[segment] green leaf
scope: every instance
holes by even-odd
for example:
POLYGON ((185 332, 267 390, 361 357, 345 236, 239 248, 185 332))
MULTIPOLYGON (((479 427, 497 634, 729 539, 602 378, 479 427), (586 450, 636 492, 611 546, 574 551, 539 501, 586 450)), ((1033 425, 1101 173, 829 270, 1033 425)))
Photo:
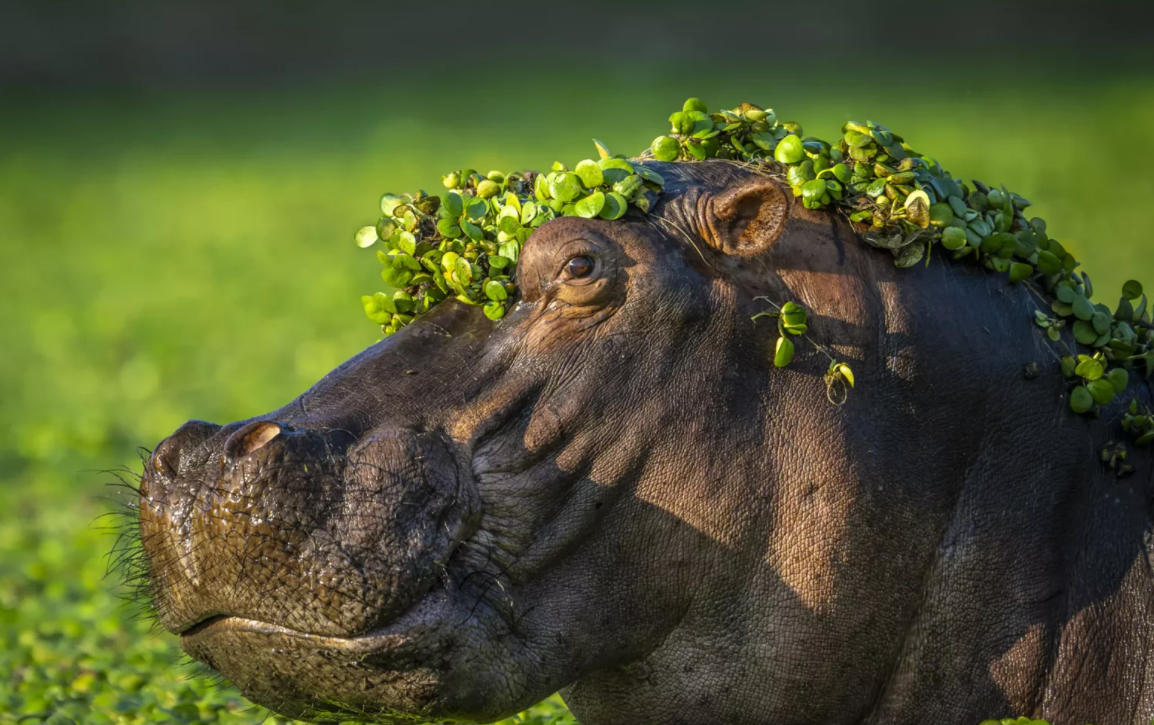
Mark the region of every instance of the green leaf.
POLYGON ((403 201, 399 195, 387 193, 380 198, 380 211, 386 216, 392 216, 394 211, 403 201))
POLYGON ((484 233, 482 228, 468 221, 463 221, 461 224, 461 229, 469 239, 476 241, 480 241, 484 240, 484 233))
MULTIPOLYGON (((1010 267, 1009 280, 1012 283, 1016 283, 1026 279, 1033 274, 1034 268, 1029 264, 1017 262, 1013 262, 1010 267)), ((950 228, 952 231, 954 228, 950 228)))
POLYGON ((613 185, 634 173, 634 167, 627 161, 623 159, 603 159, 598 163, 602 170, 603 180, 605 184, 613 185))
POLYGON ((571 172, 560 172, 555 175, 549 186, 550 193, 554 199, 564 202, 569 202, 579 197, 583 191, 581 182, 578 176, 571 172))
POLYGON ((1126 370, 1119 368, 1114 368, 1109 371, 1106 377, 1113 387, 1116 394, 1120 394, 1124 393, 1129 383, 1129 374, 1126 370))
POLYGON ((599 214, 600 217, 607 220, 614 220, 619 218, 625 214, 628 209, 628 201, 620 194, 616 192, 610 192, 605 195, 604 205, 599 214))
POLYGON ((1040 270, 1045 274, 1049 275, 1059 273, 1063 268, 1063 263, 1059 258, 1049 251, 1043 251, 1038 252, 1038 265, 1040 270))
POLYGON ((453 271, 457 281, 463 285, 469 285, 473 279, 472 268, 468 260, 462 257, 458 257, 455 261, 453 271))
POLYGON ((656 137, 651 145, 651 149, 655 158, 659 161, 668 162, 674 161, 678 158, 680 151, 680 145, 677 140, 670 136, 666 135, 656 137))
POLYGON ((444 198, 443 207, 448 215, 454 219, 459 218, 464 212, 464 202, 460 194, 454 191, 449 191, 444 198))
POLYGON ((358 247, 363 248, 368 248, 377 242, 379 238, 376 226, 366 226, 359 229, 355 235, 355 242, 358 247))
POLYGON ((593 142, 598 152, 600 159, 612 158, 612 154, 607 146, 602 142, 595 138, 594 137, 593 142))
POLYGON ((1083 345, 1091 346, 1095 343, 1099 336, 1091 323, 1085 320, 1077 320, 1073 326, 1073 333, 1076 340, 1083 345))
POLYGON ((804 150, 801 139, 794 135, 788 135, 780 140, 774 151, 774 157, 777 162, 784 164, 792 164, 800 162, 805 156, 804 150))
POLYGON ((633 169, 636 174, 646 181, 659 186, 664 186, 664 178, 654 170, 645 164, 641 163, 633 164, 633 169))
POLYGON ((1105 374, 1105 366, 1102 361, 1093 357, 1082 355, 1079 358, 1079 362, 1075 370, 1075 374, 1087 381, 1092 381, 1100 379, 1105 374))
POLYGON ((683 111, 696 111, 702 113, 708 113, 708 109, 705 103, 700 98, 688 98, 683 105, 683 111))
POLYGON ((381 274, 383 281, 388 285, 396 289, 405 288, 413 276, 414 272, 403 267, 398 267, 394 265, 383 267, 381 274))
POLYGON ((606 203, 606 197, 604 193, 600 191, 596 191, 574 203, 574 211, 575 215, 585 218, 591 218, 599 215, 606 203))
POLYGON ((578 163, 574 171, 585 187, 591 189, 600 186, 603 182, 603 177, 602 170, 598 163, 592 160, 587 159, 578 163))
POLYGON ((1132 301, 1140 298, 1143 294, 1143 287, 1137 280, 1128 280, 1123 286, 1123 296, 1132 301))
POLYGON ((1092 303, 1084 295, 1076 295, 1072 305, 1074 314, 1078 319, 1087 321, 1092 319, 1095 309, 1092 303))
POLYGON ((496 301, 491 301, 484 305, 483 312, 490 320, 496 321, 502 318, 505 313, 505 309, 504 305, 496 301))
POLYGON ((1089 411, 1093 407, 1094 401, 1093 397, 1088 389, 1083 386, 1078 386, 1071 392, 1070 399, 1070 406, 1073 412, 1077 414, 1083 414, 1089 411))
POLYGON ((1114 385, 1109 381, 1104 379, 1100 379, 1087 384, 1086 388, 1097 405, 1107 405, 1112 401, 1115 395, 1114 385))
POLYGON ((779 368, 787 366, 793 359, 795 350, 793 342, 786 337, 783 336, 778 338, 775 350, 774 365, 779 368))
POLYGON ((402 250, 405 254, 412 255, 415 253, 416 243, 416 238, 411 232, 403 231, 397 235, 396 244, 397 249, 402 250))
POLYGON ((1097 309, 1092 316, 1091 321, 1096 331, 1101 335, 1110 331, 1113 319, 1111 315, 1097 309))
POLYGON ((475 222, 485 218, 489 211, 489 205, 482 199, 473 196, 465 205, 464 211, 469 221, 475 222))
POLYGON ((499 302, 506 300, 508 295, 503 285, 493 280, 489 280, 485 282, 483 289, 486 296, 491 300, 499 302))
POLYGON ((509 258, 499 255, 490 255, 488 259, 490 267, 494 269, 499 270, 506 268, 512 263, 509 258))

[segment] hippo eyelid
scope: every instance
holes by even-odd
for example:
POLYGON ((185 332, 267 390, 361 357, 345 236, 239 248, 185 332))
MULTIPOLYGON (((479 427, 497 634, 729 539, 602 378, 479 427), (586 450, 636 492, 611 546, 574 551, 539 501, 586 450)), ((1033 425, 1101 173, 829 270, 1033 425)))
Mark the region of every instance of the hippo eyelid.
POLYGON ((556 257, 557 261, 557 268, 553 278, 558 282, 573 285, 581 285, 588 284, 600 278, 604 267, 600 246, 590 240, 576 240, 561 247, 556 257), (569 262, 578 257, 585 257, 593 261, 593 269, 589 274, 579 278, 572 277, 568 272, 569 262))

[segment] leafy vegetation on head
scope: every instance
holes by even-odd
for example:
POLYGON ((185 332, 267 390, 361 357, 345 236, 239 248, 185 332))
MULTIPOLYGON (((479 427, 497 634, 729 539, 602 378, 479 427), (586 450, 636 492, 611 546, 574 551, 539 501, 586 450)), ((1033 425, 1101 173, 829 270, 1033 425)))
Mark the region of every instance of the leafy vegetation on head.
MULTIPOLYGON (((902 136, 875 122, 846 122, 835 144, 804 135, 800 124, 780 121, 774 111, 750 104, 711 113, 703 100, 691 98, 669 117, 670 131, 657 137, 639 158, 686 162, 725 159, 781 177, 807 209, 830 209, 846 215, 869 245, 890 251, 898 268, 930 263, 935 246, 956 261, 968 260, 1029 289, 1038 303, 1034 319, 1050 340, 1065 347, 1061 368, 1069 381, 1069 406, 1077 414, 1093 414, 1127 390, 1131 371, 1154 377, 1154 326, 1142 284, 1128 280, 1116 309, 1091 301, 1094 286, 1073 255, 1049 234, 1045 220, 1024 214, 1031 202, 1003 187, 958 181, 933 158, 915 151, 902 136), (1068 329, 1079 348, 1068 345, 1061 331, 1068 329)), ((601 160, 582 160, 572 171, 558 161, 548 174, 456 171, 441 178, 448 192, 440 198, 425 194, 382 197, 380 221, 357 232, 357 245, 367 248, 382 239, 382 278, 395 291, 362 297, 365 313, 389 335, 450 295, 467 304, 483 304, 487 317, 501 319, 515 290, 515 270, 520 251, 534 229, 558 215, 619 220, 631 206, 647 213, 664 187, 661 177, 640 163, 612 155, 602 143, 595 141, 601 160)), ((794 303, 795 310, 778 309, 779 331, 774 363, 781 368, 792 360, 795 347, 789 336, 802 333, 786 322, 805 313, 794 303)), ((1126 428, 1137 445, 1150 445, 1154 418, 1134 408, 1126 428)), ((829 380, 852 384, 852 370, 831 357, 829 380)), ((1120 474, 1130 470, 1124 462, 1110 465, 1120 474)))

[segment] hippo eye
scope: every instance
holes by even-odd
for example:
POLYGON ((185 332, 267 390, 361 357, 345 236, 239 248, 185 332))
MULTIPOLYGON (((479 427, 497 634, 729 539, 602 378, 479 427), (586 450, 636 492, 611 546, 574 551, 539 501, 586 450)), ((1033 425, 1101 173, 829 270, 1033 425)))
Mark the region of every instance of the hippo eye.
POLYGON ((594 264, 593 260, 586 256, 577 256, 570 259, 566 266, 567 273, 572 278, 579 279, 587 277, 594 271, 594 264))

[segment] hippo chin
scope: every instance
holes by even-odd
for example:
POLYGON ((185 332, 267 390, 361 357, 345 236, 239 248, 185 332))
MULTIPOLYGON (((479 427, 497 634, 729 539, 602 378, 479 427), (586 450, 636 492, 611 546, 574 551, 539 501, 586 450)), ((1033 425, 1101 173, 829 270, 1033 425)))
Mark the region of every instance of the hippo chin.
POLYGON ((157 615, 190 655, 217 670, 250 698, 284 715, 317 720, 490 722, 525 708, 558 690, 585 724, 976 723, 983 718, 1026 714, 1059 723, 1146 724, 1154 714, 1154 583, 1150 565, 1152 465, 1150 452, 1132 453, 1135 475, 1118 480, 1095 457, 1115 431, 1118 409, 1095 421, 1069 415, 1055 348, 1034 330, 1030 293, 962 262, 899 270, 839 216, 806 210, 777 182, 722 162, 652 165, 668 180, 655 213, 611 222, 563 217, 541 227, 526 244, 518 269, 519 300, 498 324, 452 300, 348 361, 286 407, 251 420, 220 426, 191 421, 159 445, 147 465, 140 498, 140 528, 157 615), (842 406, 830 403, 823 377, 830 359, 806 341, 789 369, 772 365, 777 331, 761 298, 797 301, 810 310, 809 338, 852 366, 857 384, 842 406), (1043 372, 1031 380, 1022 372, 1031 362, 1043 372))

